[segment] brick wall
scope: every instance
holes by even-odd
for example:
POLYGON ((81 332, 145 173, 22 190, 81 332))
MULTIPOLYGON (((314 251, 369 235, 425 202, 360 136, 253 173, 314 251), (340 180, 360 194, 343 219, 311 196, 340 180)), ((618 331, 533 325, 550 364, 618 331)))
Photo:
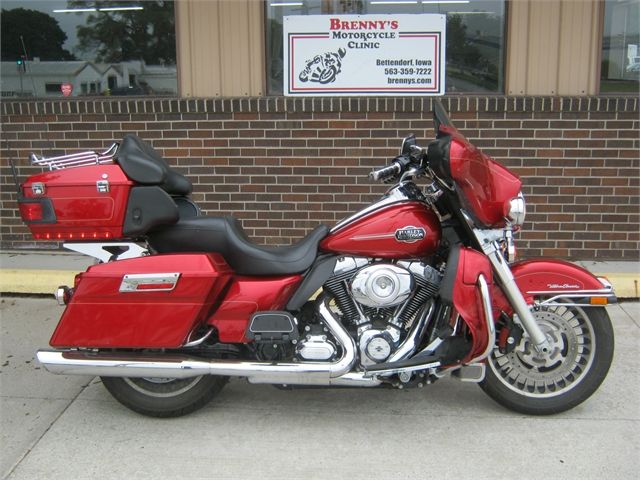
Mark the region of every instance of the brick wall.
MULTIPOLYGON (((56 244, 33 241, 18 216, 7 158, 17 158, 22 178, 39 170, 28 166, 28 153, 33 151, 50 155, 73 150, 102 149, 131 131, 147 140, 195 184, 193 197, 208 214, 239 216, 250 235, 259 243, 285 244, 304 235, 319 222, 332 224, 376 198, 386 187, 369 182, 367 173, 397 154, 401 138, 412 131, 425 143, 433 136, 430 98, 362 98, 286 99, 282 97, 229 99, 101 99, 24 102, 4 101, 1 106, 2 138, 0 153, 0 241, 3 248, 56 248, 56 244)), ((542 97, 458 97, 443 98, 454 122, 471 141, 522 177, 528 205, 527 223, 519 239, 519 253, 525 257, 545 255, 575 259, 639 259, 639 162, 640 132, 637 97, 558 98, 542 97)))

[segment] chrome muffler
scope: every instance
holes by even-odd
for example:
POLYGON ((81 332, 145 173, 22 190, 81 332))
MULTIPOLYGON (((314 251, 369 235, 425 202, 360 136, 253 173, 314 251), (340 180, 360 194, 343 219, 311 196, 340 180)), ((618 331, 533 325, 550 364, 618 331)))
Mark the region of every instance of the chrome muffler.
POLYGON ((339 385, 350 384, 361 386, 362 379, 351 378, 346 374, 352 370, 356 360, 356 347, 352 338, 328 307, 328 299, 319 302, 317 310, 327 327, 342 347, 343 355, 339 360, 331 363, 310 362, 290 363, 274 363, 220 359, 204 360, 186 355, 157 355, 141 353, 114 353, 108 352, 41 350, 37 352, 37 359, 50 373, 68 375, 83 375, 117 377, 148 377, 185 378, 203 375, 213 375, 245 377, 252 383, 286 384, 299 385, 339 385), (337 380, 345 375, 345 379, 337 380))

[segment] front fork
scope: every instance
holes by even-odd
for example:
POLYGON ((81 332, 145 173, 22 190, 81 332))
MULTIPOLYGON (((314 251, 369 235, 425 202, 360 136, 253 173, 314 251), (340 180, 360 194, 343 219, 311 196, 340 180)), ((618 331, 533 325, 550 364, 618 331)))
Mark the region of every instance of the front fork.
POLYGON ((493 230, 488 231, 473 229, 485 255, 489 258, 495 274, 503 292, 517 315, 525 331, 529 336, 533 344, 536 351, 540 354, 546 356, 550 351, 550 345, 546 336, 539 326, 516 283, 510 268, 497 242, 499 239, 504 238, 504 232, 493 230))

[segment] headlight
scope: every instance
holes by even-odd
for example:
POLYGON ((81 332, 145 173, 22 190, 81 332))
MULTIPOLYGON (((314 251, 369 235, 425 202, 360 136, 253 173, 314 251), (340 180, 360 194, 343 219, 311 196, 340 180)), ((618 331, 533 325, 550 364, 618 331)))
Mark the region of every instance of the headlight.
POLYGON ((520 192, 517 197, 511 199, 508 203, 507 217, 513 225, 518 226, 522 226, 524 222, 526 214, 526 203, 522 192, 520 192))

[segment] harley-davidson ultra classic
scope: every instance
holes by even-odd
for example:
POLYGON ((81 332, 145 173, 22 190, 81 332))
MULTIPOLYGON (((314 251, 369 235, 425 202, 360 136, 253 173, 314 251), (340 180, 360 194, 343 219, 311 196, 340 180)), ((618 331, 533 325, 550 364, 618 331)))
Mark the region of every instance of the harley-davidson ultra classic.
POLYGON ((280 386, 420 388, 448 375, 478 384, 493 400, 513 410, 530 414, 552 414, 572 408, 591 396, 607 375, 614 349, 613 331, 605 306, 617 300, 610 284, 576 265, 556 259, 516 261, 513 234, 523 225, 526 209, 519 178, 471 145, 451 124, 441 104, 436 100, 434 114, 436 139, 423 149, 412 136, 405 138, 399 156, 369 176, 393 185, 381 199, 330 228, 320 225, 295 245, 274 247, 253 244, 234 217, 204 216, 188 197, 192 184, 169 166, 156 151, 132 134, 103 153, 87 152, 52 158, 31 156, 32 163, 50 168, 21 184, 18 199, 21 215, 36 239, 65 241, 66 248, 96 257, 98 262, 76 277, 73 287, 59 287, 56 297, 66 308, 49 344, 54 348, 39 350, 36 357, 51 373, 101 376, 105 388, 121 403, 139 413, 160 417, 183 415, 204 406, 234 377, 280 386))

